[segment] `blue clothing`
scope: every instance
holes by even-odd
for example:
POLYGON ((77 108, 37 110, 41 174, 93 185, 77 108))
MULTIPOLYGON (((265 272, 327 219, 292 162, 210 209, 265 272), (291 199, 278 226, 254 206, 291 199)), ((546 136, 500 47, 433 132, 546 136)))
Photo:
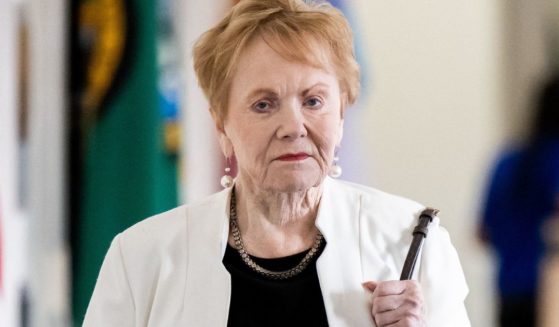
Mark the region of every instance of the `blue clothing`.
POLYGON ((544 252, 544 244, 541 234, 542 225, 553 213, 559 193, 559 139, 537 142, 529 147, 506 152, 498 162, 494 171, 487 196, 483 219, 483 225, 491 243, 494 247, 497 253, 499 261, 498 272, 498 283, 501 296, 532 295, 537 291, 538 271, 540 261, 544 252))

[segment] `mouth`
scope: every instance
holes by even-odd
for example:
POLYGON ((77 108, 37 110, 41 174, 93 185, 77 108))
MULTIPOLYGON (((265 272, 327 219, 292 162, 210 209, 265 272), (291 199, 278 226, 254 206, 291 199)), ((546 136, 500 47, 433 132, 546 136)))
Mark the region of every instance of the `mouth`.
POLYGON ((278 157, 277 160, 284 161, 301 161, 311 156, 306 153, 302 152, 300 153, 291 153, 283 155, 278 157))

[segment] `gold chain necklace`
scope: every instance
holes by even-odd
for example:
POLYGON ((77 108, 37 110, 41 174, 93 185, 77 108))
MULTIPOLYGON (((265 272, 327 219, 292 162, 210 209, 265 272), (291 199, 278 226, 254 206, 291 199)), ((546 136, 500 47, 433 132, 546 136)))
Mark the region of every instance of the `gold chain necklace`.
POLYGON ((236 206, 236 198, 234 188, 231 195, 230 214, 230 226, 235 244, 236 248, 244 263, 254 271, 268 278, 278 280, 284 280, 295 276, 301 273, 306 268, 317 253, 322 243, 323 239, 322 235, 319 231, 312 247, 302 260, 293 268, 283 271, 273 271, 262 267, 252 260, 246 251, 243 243, 238 225, 236 206))

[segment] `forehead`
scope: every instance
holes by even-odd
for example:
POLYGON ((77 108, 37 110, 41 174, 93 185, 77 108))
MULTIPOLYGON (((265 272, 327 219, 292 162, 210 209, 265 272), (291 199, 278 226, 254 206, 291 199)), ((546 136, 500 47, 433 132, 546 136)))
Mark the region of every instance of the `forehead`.
POLYGON ((231 104, 238 102, 243 102, 252 98, 254 94, 258 94, 257 90, 271 92, 278 94, 284 94, 292 92, 298 93, 306 90, 319 84, 323 87, 329 88, 333 92, 339 92, 339 88, 338 81, 334 73, 329 69, 325 69, 309 65, 303 62, 288 60, 269 46, 262 38, 254 40, 243 52, 240 56, 236 72, 233 76, 230 92, 230 96, 231 104))
POLYGON ((254 38, 253 42, 258 41, 258 39, 262 40, 272 49, 283 58, 290 61, 303 63, 314 67, 329 70, 332 63, 332 53, 327 41, 307 32, 296 33, 298 34, 290 33, 284 34, 268 32, 261 32, 254 38))

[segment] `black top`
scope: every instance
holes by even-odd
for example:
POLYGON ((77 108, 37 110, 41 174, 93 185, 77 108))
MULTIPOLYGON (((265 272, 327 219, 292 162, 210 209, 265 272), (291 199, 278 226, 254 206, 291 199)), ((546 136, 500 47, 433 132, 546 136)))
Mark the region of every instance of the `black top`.
MULTIPOLYGON (((255 272, 243 262, 237 250, 228 245, 224 256, 223 263, 231 275, 232 288, 228 323, 228 327, 275 326, 296 326, 315 327, 328 326, 327 319, 316 269, 316 261, 325 247, 324 240, 316 255, 303 272, 291 278, 284 280, 272 280, 255 272)), ((265 259, 251 256, 252 260, 262 267, 274 271, 284 271, 296 266, 303 258, 309 250, 283 258, 265 259)))

